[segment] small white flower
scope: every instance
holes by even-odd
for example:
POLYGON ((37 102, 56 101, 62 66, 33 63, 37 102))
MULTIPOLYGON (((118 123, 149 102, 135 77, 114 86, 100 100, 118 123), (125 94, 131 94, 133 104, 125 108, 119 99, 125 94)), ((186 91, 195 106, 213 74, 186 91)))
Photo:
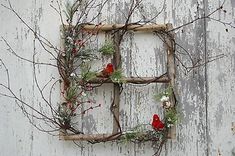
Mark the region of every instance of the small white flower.
POLYGON ((83 62, 86 63, 90 61, 89 59, 84 59, 83 62))
POLYGON ((167 96, 162 96, 160 100, 162 102, 169 101, 169 97, 167 96))
POLYGON ((173 127, 175 125, 171 124, 169 124, 167 125, 168 129, 169 127, 173 127))
POLYGON ((75 77, 77 75, 75 73, 71 73, 70 75, 71 77, 75 77))
POLYGON ((73 39, 71 37, 67 37, 67 40, 71 43, 73 43, 73 39))
POLYGON ((124 134, 131 133, 133 133, 133 131, 129 130, 128 130, 124 132, 124 134))
POLYGON ((81 95, 85 97, 86 96, 88 95, 84 92, 82 92, 81 95))
POLYGON ((168 121, 171 122, 172 121, 171 118, 168 118, 168 121))
POLYGON ((170 108, 171 106, 171 102, 170 101, 166 101, 164 104, 165 108, 170 108))

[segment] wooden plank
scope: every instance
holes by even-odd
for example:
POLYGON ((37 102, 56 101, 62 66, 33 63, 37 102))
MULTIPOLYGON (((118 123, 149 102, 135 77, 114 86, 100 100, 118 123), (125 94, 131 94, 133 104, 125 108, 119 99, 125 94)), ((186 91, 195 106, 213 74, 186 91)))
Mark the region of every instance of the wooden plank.
MULTIPOLYGON (((235 136, 232 128, 235 121, 235 103, 234 105, 235 97, 235 37, 235 29, 212 20, 208 20, 206 24, 207 24, 207 56, 207 60, 216 55, 224 54, 226 57, 221 58, 206 65, 207 69, 206 73, 208 82, 207 85, 208 113, 207 111, 208 119, 207 123, 208 127, 207 137, 209 141, 208 146, 208 155, 225 156, 235 156, 235 136), (227 33, 225 29, 229 29, 227 33)), ((213 16, 216 19, 230 23, 231 22, 234 26, 235 13, 234 15, 235 5, 235 0, 225 1, 223 8, 227 13, 220 11, 213 16)), ((223 1, 211 1, 211 3, 208 3, 208 11, 213 10, 217 8, 221 5, 223 1)))
MULTIPOLYGON (((232 66, 234 63, 234 52, 231 50, 234 45, 232 38, 223 35, 227 34, 235 36, 230 31, 222 35, 214 30, 224 29, 224 27, 217 28, 217 24, 210 22, 208 31, 209 33, 208 52, 214 53, 226 50, 229 55, 228 60, 209 64, 209 101, 209 122, 211 145, 211 151, 210 155, 216 155, 219 147, 222 155, 231 155, 234 140, 234 136, 230 135, 231 126, 230 121, 234 121, 234 107, 233 103, 234 99, 234 70, 232 66)), ((151 155, 154 149, 150 144, 144 146, 120 144, 117 147, 116 144, 94 145, 85 145, 83 149, 79 149, 71 143, 63 143, 55 141, 55 138, 46 135, 42 133, 34 132, 34 128, 27 128, 27 125, 19 128, 19 125, 24 125, 26 122, 20 112, 15 109, 12 112, 12 106, 16 103, 2 99, 2 103, 9 104, 3 107, 1 121, 5 128, 4 129, 6 133, 2 134, 2 138, 7 141, 1 143, 2 155, 47 155, 49 153, 60 156, 66 153, 69 155, 78 155, 78 152, 81 156, 98 154, 103 155, 151 155), (16 116, 19 120, 12 120, 16 116), (16 141, 20 143, 15 146, 16 141)), ((180 70, 177 76, 180 96, 179 101, 180 105, 179 110, 181 113, 181 118, 179 126, 177 142, 166 146, 166 152, 161 155, 171 155, 180 156, 184 155, 197 156, 205 156, 205 152, 206 147, 203 133, 205 129, 204 125, 205 115, 203 96, 206 94, 204 90, 204 75, 201 70, 194 70, 192 75, 184 75, 180 70)), ((173 21, 175 26, 183 24, 196 16, 198 5, 200 10, 204 11, 202 1, 195 1, 191 0, 187 1, 180 0, 178 1, 166 1, 164 12, 159 17, 160 20, 173 21)), ((45 20, 45 25, 43 22, 43 33, 47 36, 51 37, 57 41, 58 37, 58 23, 57 18, 50 18, 54 15, 53 10, 49 11, 48 2, 37 3, 37 7, 30 7, 35 1, 30 2, 23 0, 24 2, 12 1, 13 5, 17 7, 23 14, 24 18, 32 19, 32 13, 38 14, 34 10, 38 8, 42 11, 39 16, 45 20), (51 19, 50 27, 47 26, 48 23, 46 19, 51 19), (22 10, 27 10, 26 14, 22 10)), ((193 25, 189 26, 178 33, 177 42, 194 54, 203 57, 201 50, 205 45, 201 39, 201 36, 207 36, 200 31, 204 23, 200 21, 193 25)), ((14 19, 9 12, 3 10, 2 17, 6 24, 2 25, 1 33, 9 35, 9 39, 15 35, 8 32, 16 31, 18 35, 30 37, 27 32, 22 32, 22 29, 16 24, 17 20, 12 23, 10 19, 14 19), (11 29, 13 25, 17 25, 17 30, 11 29)), ((125 20, 123 14, 117 12, 123 7, 122 3, 114 1, 110 3, 111 13, 104 13, 100 20, 110 19, 109 22, 115 22, 115 20, 125 20), (112 15, 117 15, 114 19, 112 15)), ((157 8, 162 6, 160 1, 152 1, 146 4, 144 8, 157 8)), ((31 54, 29 49, 25 48, 32 45, 29 38, 24 42, 23 51, 31 54)), ((31 76, 27 74, 22 80, 24 86, 32 86, 31 81, 23 81, 31 76)), ((18 70, 15 70, 16 74, 11 77, 13 82, 19 82, 18 70)), ((150 15, 154 15, 156 9, 146 10, 146 14, 150 15)), ((25 98, 34 99, 40 99, 39 95, 35 94, 33 98, 28 94, 25 98)), ((15 40, 14 43, 18 45, 22 45, 22 40, 15 40)), ((230 21, 228 15, 224 15, 221 11, 220 18, 226 17, 230 21)), ((21 74, 27 66, 25 65, 20 68, 21 74)), ((8 51, 3 51, 2 56, 4 59, 8 51)), ((235 10, 231 7, 231 3, 225 7, 235 10)), ((9 64, 11 68, 15 69, 15 65, 9 64)), ((211 2, 216 6, 219 1, 211 2)), ((232 0, 225 2, 235 3, 232 0)), ((47 76, 41 73, 43 78, 47 76)), ((16 49, 20 52, 23 49, 16 49)), ((199 12, 199 16, 204 15, 199 12)), ((40 57, 45 59, 50 57, 40 57)), ((2 44, 3 49, 6 46, 2 44)), ((34 93, 31 89, 29 92, 34 93)), ((10 56, 10 60, 14 59, 10 56)), ((47 74, 51 72, 47 71, 47 74)))
POLYGON ((147 25, 133 24, 126 25, 124 24, 107 24, 97 25, 91 24, 87 24, 82 26, 84 30, 89 30, 93 31, 91 30, 105 31, 109 31, 113 30, 124 29, 136 31, 163 31, 167 29, 167 25, 165 24, 151 24, 147 25))
MULTIPOLYGON (((178 102, 177 109, 179 113, 180 119, 176 127, 177 136, 175 140, 169 140, 166 146, 166 151, 161 154, 163 155, 167 155, 184 156, 188 155, 193 156, 208 156, 206 150, 207 150, 206 127, 206 105, 205 94, 206 96, 205 87, 205 72, 204 67, 197 68, 193 69, 190 73, 185 73, 183 68, 177 60, 176 62, 177 66, 176 77, 176 97, 178 102)), ((204 28, 205 24, 203 20, 199 20, 192 24, 182 28, 176 31, 176 43, 185 48, 190 53, 193 60, 204 59, 205 53, 205 38, 206 36, 204 28)), ((178 1, 166 2, 167 8, 167 14, 173 17, 168 17, 164 20, 168 20, 173 21, 174 28, 186 23, 198 17, 202 17, 204 12, 204 5, 203 1, 196 1, 190 0, 186 1, 180 0, 178 1)), ((177 45, 176 54, 186 65, 190 65, 191 63, 185 51, 178 46, 177 45), (183 53, 182 55, 178 53, 183 53)))

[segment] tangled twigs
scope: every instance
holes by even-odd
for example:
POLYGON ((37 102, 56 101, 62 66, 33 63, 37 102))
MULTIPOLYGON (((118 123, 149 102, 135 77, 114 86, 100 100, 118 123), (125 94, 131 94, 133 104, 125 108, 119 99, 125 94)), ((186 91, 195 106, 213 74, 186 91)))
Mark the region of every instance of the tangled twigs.
POLYGON ((56 127, 52 130, 46 130, 34 124, 33 125, 38 129, 45 132, 53 132, 57 127, 58 129, 59 125, 53 118, 49 117, 40 110, 38 110, 30 105, 31 104, 27 103, 21 99, 21 96, 17 96, 13 91, 10 86, 10 79, 7 67, 5 65, 1 59, 1 64, 4 66, 8 80, 7 85, 0 83, 0 86, 5 89, 9 92, 9 94, 5 94, 1 93, 1 95, 14 99, 20 102, 22 104, 20 105, 19 105, 23 113, 29 116, 29 115, 35 118, 36 119, 42 120, 46 123, 50 123, 55 124, 56 127), (35 114, 31 114, 24 108, 26 107, 32 110, 35 114))

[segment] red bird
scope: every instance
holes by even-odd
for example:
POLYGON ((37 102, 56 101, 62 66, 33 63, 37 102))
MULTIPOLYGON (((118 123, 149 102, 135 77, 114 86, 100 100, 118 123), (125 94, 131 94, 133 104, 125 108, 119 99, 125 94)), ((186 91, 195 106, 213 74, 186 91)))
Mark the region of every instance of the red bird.
POLYGON ((160 120, 159 116, 156 114, 153 115, 152 127, 156 130, 162 130, 164 127, 164 125, 160 120))
POLYGON ((114 70, 113 64, 109 63, 110 64, 107 64, 106 68, 105 68, 101 71, 102 72, 97 75, 99 77, 109 77, 111 75, 113 75, 111 74, 115 71, 114 70))

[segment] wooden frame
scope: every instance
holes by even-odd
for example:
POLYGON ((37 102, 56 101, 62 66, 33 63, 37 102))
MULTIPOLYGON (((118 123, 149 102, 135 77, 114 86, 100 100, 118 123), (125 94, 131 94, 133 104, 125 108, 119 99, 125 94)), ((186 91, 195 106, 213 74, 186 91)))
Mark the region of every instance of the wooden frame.
MULTIPOLYGON (((89 82, 92 83, 114 83, 114 100, 111 106, 111 110, 113 114, 113 130, 112 134, 79 134, 73 135, 67 134, 61 131, 58 137, 63 140, 68 140, 91 141, 108 141, 113 140, 117 138, 122 135, 119 129, 120 125, 119 125, 119 116, 120 88, 119 84, 113 82, 108 78, 96 78, 89 82)), ((137 77, 127 77, 123 79, 128 83, 142 84, 153 83, 170 83, 173 87, 175 84, 175 71, 174 48, 174 44, 171 38, 175 38, 173 34, 167 33, 168 37, 165 40, 165 44, 167 52, 167 74, 159 77, 141 77, 143 78, 137 77)), ((119 31, 125 29, 126 31, 130 30, 134 31, 155 32, 166 32, 172 29, 172 24, 162 24, 140 25, 132 25, 118 24, 110 25, 83 25, 82 28, 86 30, 95 30, 107 32, 111 32, 115 31, 114 35, 113 42, 116 43, 120 40, 120 36, 119 31)), ((115 48, 115 52, 113 56, 113 62, 115 69, 119 66, 121 59, 120 49, 119 44, 114 44, 115 48)), ((175 138, 175 128, 173 127, 170 131, 168 137, 171 138, 175 138)))

